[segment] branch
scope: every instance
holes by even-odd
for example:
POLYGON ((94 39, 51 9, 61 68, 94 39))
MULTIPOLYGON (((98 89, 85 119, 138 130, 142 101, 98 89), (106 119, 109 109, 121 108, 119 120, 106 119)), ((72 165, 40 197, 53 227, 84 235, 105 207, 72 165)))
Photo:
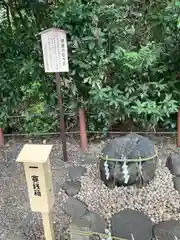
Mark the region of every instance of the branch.
POLYGON ((16 0, 15 1, 15 7, 21 21, 21 22, 25 29, 27 29, 27 25, 24 20, 23 16, 22 16, 20 8, 18 9, 17 3, 16 0))
POLYGON ((10 18, 10 12, 8 4, 4 1, 2 1, 2 5, 5 7, 6 11, 7 19, 9 27, 11 34, 12 36, 12 26, 10 18))
POLYGON ((18 11, 18 14, 20 18, 21 22, 25 29, 27 29, 27 26, 22 15, 20 11, 18 11))

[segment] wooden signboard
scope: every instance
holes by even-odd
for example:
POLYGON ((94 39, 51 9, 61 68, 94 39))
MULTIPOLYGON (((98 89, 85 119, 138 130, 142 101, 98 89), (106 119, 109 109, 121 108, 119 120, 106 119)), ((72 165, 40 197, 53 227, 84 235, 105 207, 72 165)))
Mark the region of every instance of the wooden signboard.
POLYGON ((68 58, 67 45, 66 35, 65 31, 60 29, 55 28, 51 28, 41 33, 41 40, 42 44, 43 56, 45 72, 68 72, 69 70, 68 58))

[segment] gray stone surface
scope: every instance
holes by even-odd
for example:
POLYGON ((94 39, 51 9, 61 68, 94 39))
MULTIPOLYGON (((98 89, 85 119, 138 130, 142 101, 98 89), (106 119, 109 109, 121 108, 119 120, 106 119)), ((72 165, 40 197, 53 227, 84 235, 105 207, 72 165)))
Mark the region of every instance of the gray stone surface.
POLYGON ((70 180, 72 181, 66 181, 63 185, 62 187, 68 196, 72 197, 76 195, 77 195, 80 190, 81 186, 81 183, 78 181, 74 181, 70 180))
POLYGON ((95 154, 84 153, 82 156, 81 161, 82 159, 82 163, 88 165, 88 164, 92 164, 96 161, 96 157, 95 154))
POLYGON ((72 240, 78 240, 82 239, 83 240, 96 239, 91 236, 83 236, 79 234, 79 235, 74 233, 77 231, 86 231, 91 232, 104 233, 106 227, 106 223, 104 219, 101 216, 94 212, 86 212, 84 215, 79 218, 74 219, 70 225, 70 229, 72 238, 72 240))
POLYGON ((77 180, 81 178, 81 176, 83 176, 86 172, 86 168, 82 166, 77 166, 75 167, 69 167, 68 169, 69 173, 69 177, 73 180, 77 180))
POLYGON ((80 230, 93 231, 93 232, 104 233, 106 227, 106 223, 104 219, 101 216, 94 212, 88 212, 86 213, 78 219, 76 219, 72 222, 75 224, 79 227, 80 230))
POLYGON ((174 187, 180 194, 180 176, 175 176, 174 178, 173 176, 174 187))
POLYGON ((165 221, 158 224, 154 225, 153 231, 154 237, 159 240, 176 240, 180 239, 180 221, 174 220, 168 220, 170 221, 165 221))
POLYGON ((148 218, 147 216, 140 212, 135 211, 127 209, 117 213, 111 218, 112 232, 112 236, 123 238, 128 240, 132 240, 132 234, 134 238, 134 239, 141 240, 148 240, 152 239, 152 227, 153 227, 152 223, 148 218))
POLYGON ((106 179, 104 163, 104 159, 100 159, 100 168, 101 178, 108 187, 111 183, 115 183, 115 185, 119 186, 123 185, 142 184, 146 185, 154 177, 157 161, 157 157, 156 157, 149 161, 142 161, 141 164, 142 168, 142 172, 140 175, 140 170, 139 166, 133 159, 144 158, 152 157, 155 153, 155 148, 153 142, 147 138, 136 134, 128 134, 127 136, 115 138, 109 141, 102 151, 102 155, 115 159, 121 159, 123 154, 127 159, 132 159, 131 162, 127 163, 128 167, 128 170, 130 177, 127 184, 124 183, 124 176, 122 168, 123 162, 113 161, 107 161, 110 174, 109 180, 106 179))
POLYGON ((87 211, 87 205, 79 200, 71 197, 72 198, 70 198, 65 202, 64 206, 64 210, 66 214, 74 219, 77 219, 84 215, 87 211))
POLYGON ((168 156, 167 160, 166 165, 169 169, 173 175, 180 176, 180 153, 176 152, 173 153, 172 153, 168 156))
POLYGON ((79 226, 73 223, 71 223, 69 227, 70 233, 71 238, 69 239, 74 240, 89 240, 89 236, 84 236, 80 234, 78 234, 78 231, 82 229, 80 228, 79 227, 79 226))

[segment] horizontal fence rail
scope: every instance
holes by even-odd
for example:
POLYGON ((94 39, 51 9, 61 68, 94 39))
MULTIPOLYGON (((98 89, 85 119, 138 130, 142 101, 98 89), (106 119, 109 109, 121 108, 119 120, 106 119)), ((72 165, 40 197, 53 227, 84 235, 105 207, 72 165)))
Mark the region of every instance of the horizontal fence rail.
MULTIPOLYGON (((5 117, 9 119, 14 118, 29 118, 38 117, 42 117, 44 113, 44 115, 54 114, 59 115, 60 115, 60 113, 57 109, 57 112, 52 112, 48 113, 50 112, 45 112, 42 114, 43 113, 39 114, 33 114, 17 115, 8 115, 5 117)), ((75 117, 73 116, 79 113, 76 112, 65 112, 64 115, 75 117)), ((86 115, 89 116, 96 116, 99 114, 95 113, 88 113, 87 111, 86 115)))
MULTIPOLYGON (((106 132, 100 131, 87 131, 87 133, 92 134, 107 134, 105 135, 112 134, 126 134, 130 133, 139 134, 146 134, 159 135, 163 134, 161 135, 174 135, 178 133, 176 132, 137 132, 139 131, 135 132, 128 131, 122 132, 117 132, 119 131, 115 132, 111 131, 106 132)), ((38 136, 59 135, 62 133, 60 132, 49 132, 45 133, 41 132, 33 132, 31 133, 16 133, 8 134, 4 134, 4 137, 17 136, 31 136, 29 135, 38 136)), ((80 134, 80 131, 71 131, 73 132, 69 131, 71 132, 66 132, 66 134, 80 134)))

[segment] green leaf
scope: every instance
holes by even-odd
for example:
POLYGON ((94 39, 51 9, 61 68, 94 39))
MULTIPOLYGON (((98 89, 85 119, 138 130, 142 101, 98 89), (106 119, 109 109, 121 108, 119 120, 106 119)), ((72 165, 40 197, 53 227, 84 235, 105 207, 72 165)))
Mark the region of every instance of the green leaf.
POLYGON ((180 17, 178 17, 177 26, 177 28, 180 28, 180 17))
POLYGON ((180 7, 180 1, 175 1, 175 6, 180 7))
POLYGON ((138 57, 138 53, 136 52, 126 52, 125 55, 126 57, 131 58, 137 58, 138 57))
POLYGON ((90 42, 89 45, 89 49, 91 50, 95 47, 95 43, 94 42, 90 42))

